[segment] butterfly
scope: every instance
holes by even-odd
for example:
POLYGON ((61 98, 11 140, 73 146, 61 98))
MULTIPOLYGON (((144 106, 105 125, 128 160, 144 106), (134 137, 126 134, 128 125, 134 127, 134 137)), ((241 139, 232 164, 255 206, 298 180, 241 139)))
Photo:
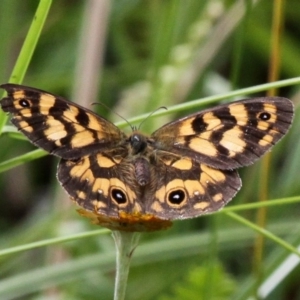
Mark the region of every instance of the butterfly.
POLYGON ((253 163, 273 146, 287 133, 293 118, 293 104, 289 99, 278 97, 266 97, 243 100, 221 105, 195 113, 164 125, 149 136, 145 135, 134 129, 130 135, 126 135, 115 125, 102 117, 87 109, 53 94, 33 88, 14 84, 4 84, 0 86, 9 94, 1 100, 1 106, 4 111, 12 114, 12 123, 35 145, 61 158, 58 167, 57 178, 70 197, 82 208, 78 211, 83 215, 90 218, 93 222, 114 230, 137 231, 151 231, 169 227, 173 220, 191 218, 214 212, 220 209, 233 198, 241 186, 241 181, 236 169, 253 163))

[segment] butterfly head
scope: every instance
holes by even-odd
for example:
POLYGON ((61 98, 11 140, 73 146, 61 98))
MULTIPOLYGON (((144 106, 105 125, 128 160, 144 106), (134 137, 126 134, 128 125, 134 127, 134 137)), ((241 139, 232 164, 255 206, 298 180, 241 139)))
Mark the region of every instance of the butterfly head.
POLYGON ((133 134, 129 137, 129 141, 132 151, 133 154, 136 154, 141 153, 146 149, 147 145, 147 138, 143 135, 137 132, 133 132, 133 134))

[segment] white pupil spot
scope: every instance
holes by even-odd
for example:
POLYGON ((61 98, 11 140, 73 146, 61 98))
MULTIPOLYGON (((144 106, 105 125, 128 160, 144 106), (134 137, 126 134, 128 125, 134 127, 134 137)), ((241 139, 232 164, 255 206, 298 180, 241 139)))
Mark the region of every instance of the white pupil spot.
POLYGON ((29 107, 29 102, 27 100, 23 99, 22 98, 19 102, 19 104, 23 107, 29 107))

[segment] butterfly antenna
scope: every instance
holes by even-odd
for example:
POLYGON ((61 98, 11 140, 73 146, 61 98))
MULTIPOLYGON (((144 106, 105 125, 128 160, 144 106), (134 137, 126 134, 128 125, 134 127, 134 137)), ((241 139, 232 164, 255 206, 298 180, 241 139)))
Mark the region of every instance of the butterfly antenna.
POLYGON ((128 124, 132 131, 134 131, 135 128, 134 127, 131 123, 128 123, 130 122, 118 113, 110 108, 105 104, 101 102, 97 102, 95 103, 90 104, 93 105, 100 105, 102 106, 112 113, 113 113, 119 117, 123 120, 128 124))
POLYGON ((139 124, 138 129, 139 131, 141 127, 144 122, 148 119, 155 113, 161 109, 163 109, 167 110, 167 107, 163 106, 162 106, 158 108, 153 111, 139 124))

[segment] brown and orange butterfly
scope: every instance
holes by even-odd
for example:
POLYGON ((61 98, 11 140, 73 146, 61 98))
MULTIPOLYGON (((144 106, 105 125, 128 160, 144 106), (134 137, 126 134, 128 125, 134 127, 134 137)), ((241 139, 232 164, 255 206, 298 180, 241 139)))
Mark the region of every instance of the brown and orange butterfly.
POLYGON ((61 158, 58 168, 57 177, 61 184, 70 196, 81 208, 80 212, 97 223, 112 229, 135 231, 150 231, 168 227, 172 220, 191 218, 217 211, 232 199, 241 186, 241 180, 235 169, 252 163, 260 157, 283 137, 290 127, 293 116, 293 105, 289 99, 278 97, 264 97, 238 101, 201 111, 167 124, 157 130, 148 137, 135 130, 128 136, 112 123, 89 110, 62 98, 41 90, 14 84, 4 84, 0 86, 7 91, 8 96, 2 99, 1 104, 3 110, 12 114, 12 123, 35 145, 61 158))

